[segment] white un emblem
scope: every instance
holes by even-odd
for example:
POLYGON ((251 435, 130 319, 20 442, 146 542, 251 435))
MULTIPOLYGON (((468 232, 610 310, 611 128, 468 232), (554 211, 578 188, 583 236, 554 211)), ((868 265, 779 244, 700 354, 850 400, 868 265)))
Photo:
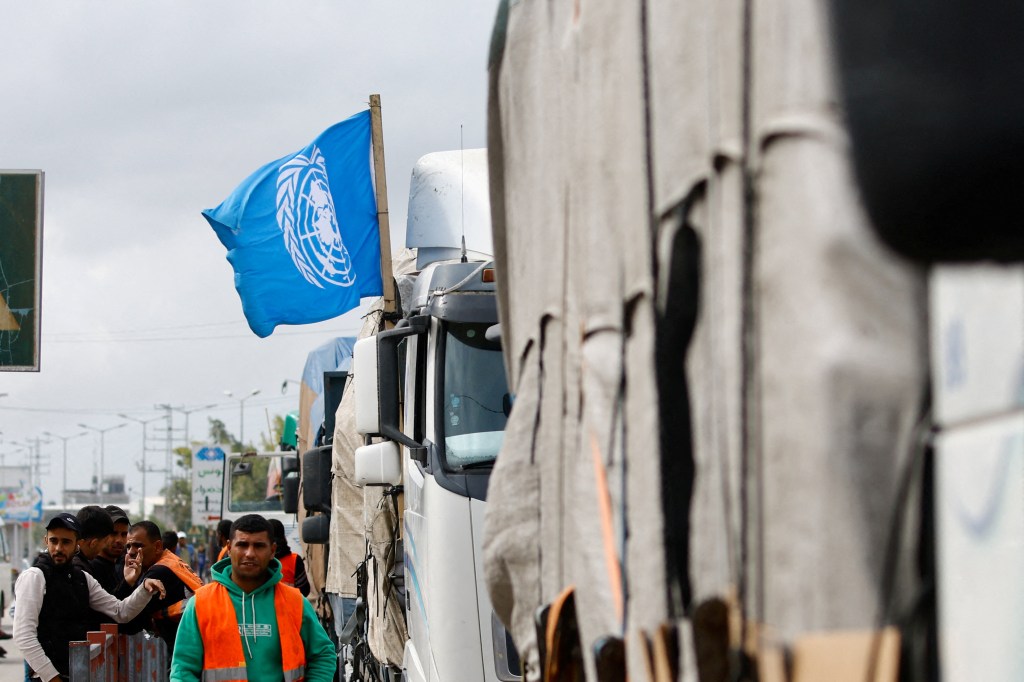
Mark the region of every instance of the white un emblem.
POLYGON ((317 147, 313 146, 310 156, 298 155, 283 165, 279 172, 277 187, 277 221, 282 232, 286 247, 296 267, 306 280, 322 289, 325 283, 345 287, 351 286, 356 280, 350 256, 342 240, 323 156, 317 147))

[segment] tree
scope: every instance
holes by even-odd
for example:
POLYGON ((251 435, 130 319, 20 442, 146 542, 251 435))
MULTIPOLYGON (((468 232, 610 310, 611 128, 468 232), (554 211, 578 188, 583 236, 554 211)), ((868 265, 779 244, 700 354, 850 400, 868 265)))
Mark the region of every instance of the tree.
POLYGON ((176 478, 171 481, 169 486, 160 491, 166 496, 166 513, 170 521, 176 529, 187 530, 192 526, 191 518, 192 486, 190 478, 176 478))
POLYGON ((171 479, 168 485, 161 490, 166 500, 166 514, 170 522, 179 530, 187 530, 191 525, 192 493, 191 470, 192 449, 185 447, 179 447, 174 450, 177 460, 177 465, 185 471, 184 477, 171 479))
POLYGON ((241 443, 227 430, 223 421, 213 418, 209 418, 209 436, 212 443, 220 445, 229 445, 231 451, 241 451, 241 443))
MULTIPOLYGON (((161 491, 166 500, 166 514, 168 521, 178 529, 185 530, 191 526, 192 497, 192 450, 186 447, 179 447, 174 450, 177 465, 185 472, 182 477, 173 479, 161 491)), ((262 509, 265 504, 268 461, 256 461, 244 475, 232 477, 232 498, 253 505, 254 511, 262 509)), ((209 439, 212 444, 229 446, 230 451, 243 452, 243 445, 227 429, 223 421, 209 417, 209 439)), ((269 443, 264 434, 260 434, 260 444, 263 450, 268 451, 276 450, 284 427, 284 418, 280 414, 272 418, 274 443, 269 443)), ((246 450, 254 449, 252 445, 247 445, 246 450)))
POLYGON ((284 429, 284 417, 281 415, 276 415, 272 417, 272 433, 271 435, 272 441, 268 441, 266 435, 262 433, 260 435, 260 445, 262 451, 275 451, 279 449, 279 445, 284 429))

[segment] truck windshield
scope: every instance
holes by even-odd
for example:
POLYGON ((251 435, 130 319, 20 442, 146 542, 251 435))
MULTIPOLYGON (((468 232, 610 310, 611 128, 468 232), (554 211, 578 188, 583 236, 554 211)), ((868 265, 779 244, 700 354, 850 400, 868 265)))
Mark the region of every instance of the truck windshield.
POLYGON ((230 492, 227 511, 234 512, 251 512, 282 511, 282 506, 280 494, 281 474, 280 457, 253 457, 230 457, 227 464, 230 468, 230 492))
POLYGON ((502 444, 509 396, 500 344, 486 340, 485 333, 490 325, 485 323, 452 323, 447 324, 444 356, 443 413, 441 417, 444 434, 444 445, 447 464, 452 470, 486 465, 494 461, 502 444))

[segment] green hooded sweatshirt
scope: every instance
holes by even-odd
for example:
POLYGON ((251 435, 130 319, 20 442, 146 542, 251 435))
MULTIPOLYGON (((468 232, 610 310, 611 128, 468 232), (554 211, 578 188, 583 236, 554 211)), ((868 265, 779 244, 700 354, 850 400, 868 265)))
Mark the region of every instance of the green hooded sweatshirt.
MULTIPOLYGON (((215 563, 211 570, 213 579, 226 587, 230 595, 239 627, 249 682, 281 682, 283 666, 274 605, 274 586, 281 580, 281 565, 277 559, 272 559, 268 567, 270 578, 262 585, 248 594, 231 580, 231 561, 229 557, 215 563)), ((179 627, 172 662, 170 678, 171 682, 195 682, 202 679, 204 648, 195 613, 195 599, 190 599, 184 611, 179 627)), ((332 682, 338 660, 333 644, 320 624, 310 603, 305 600, 301 630, 306 660, 305 682, 332 682)))

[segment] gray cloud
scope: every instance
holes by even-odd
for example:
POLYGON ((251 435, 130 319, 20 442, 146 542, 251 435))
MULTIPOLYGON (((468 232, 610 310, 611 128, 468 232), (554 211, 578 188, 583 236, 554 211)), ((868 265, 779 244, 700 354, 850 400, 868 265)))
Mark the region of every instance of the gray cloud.
MULTIPOLYGON (((497 0, 438 3, 379 2, 88 2, 34 3, 0 0, 0 168, 42 168, 46 173, 42 371, 37 374, 0 373, 0 440, 7 465, 22 457, 10 443, 49 432, 77 433, 78 421, 103 426, 119 423, 118 411, 146 418, 156 403, 221 405, 189 419, 193 438, 204 432, 207 416, 220 418, 237 431, 238 409, 221 391, 263 389, 247 406, 246 429, 266 428, 265 409, 274 414, 297 408, 297 390, 281 397, 281 381, 299 378, 307 352, 340 331, 358 328, 358 312, 316 325, 283 328, 264 341, 248 333, 224 252, 199 212, 220 202, 244 177, 264 163, 303 146, 324 128, 364 108, 370 93, 382 94, 393 241, 402 242, 411 165, 425 152, 458 148, 461 123, 467 147, 484 146, 487 45, 497 0)), ((129 485, 138 491, 139 425, 134 424, 106 435, 107 470, 126 473, 129 485)), ((70 486, 87 486, 98 446, 92 436, 70 441, 70 486)), ((43 486, 47 499, 59 497, 60 441, 42 448, 54 457, 43 486)), ((157 476, 149 476, 149 491, 157 488, 157 476)))

